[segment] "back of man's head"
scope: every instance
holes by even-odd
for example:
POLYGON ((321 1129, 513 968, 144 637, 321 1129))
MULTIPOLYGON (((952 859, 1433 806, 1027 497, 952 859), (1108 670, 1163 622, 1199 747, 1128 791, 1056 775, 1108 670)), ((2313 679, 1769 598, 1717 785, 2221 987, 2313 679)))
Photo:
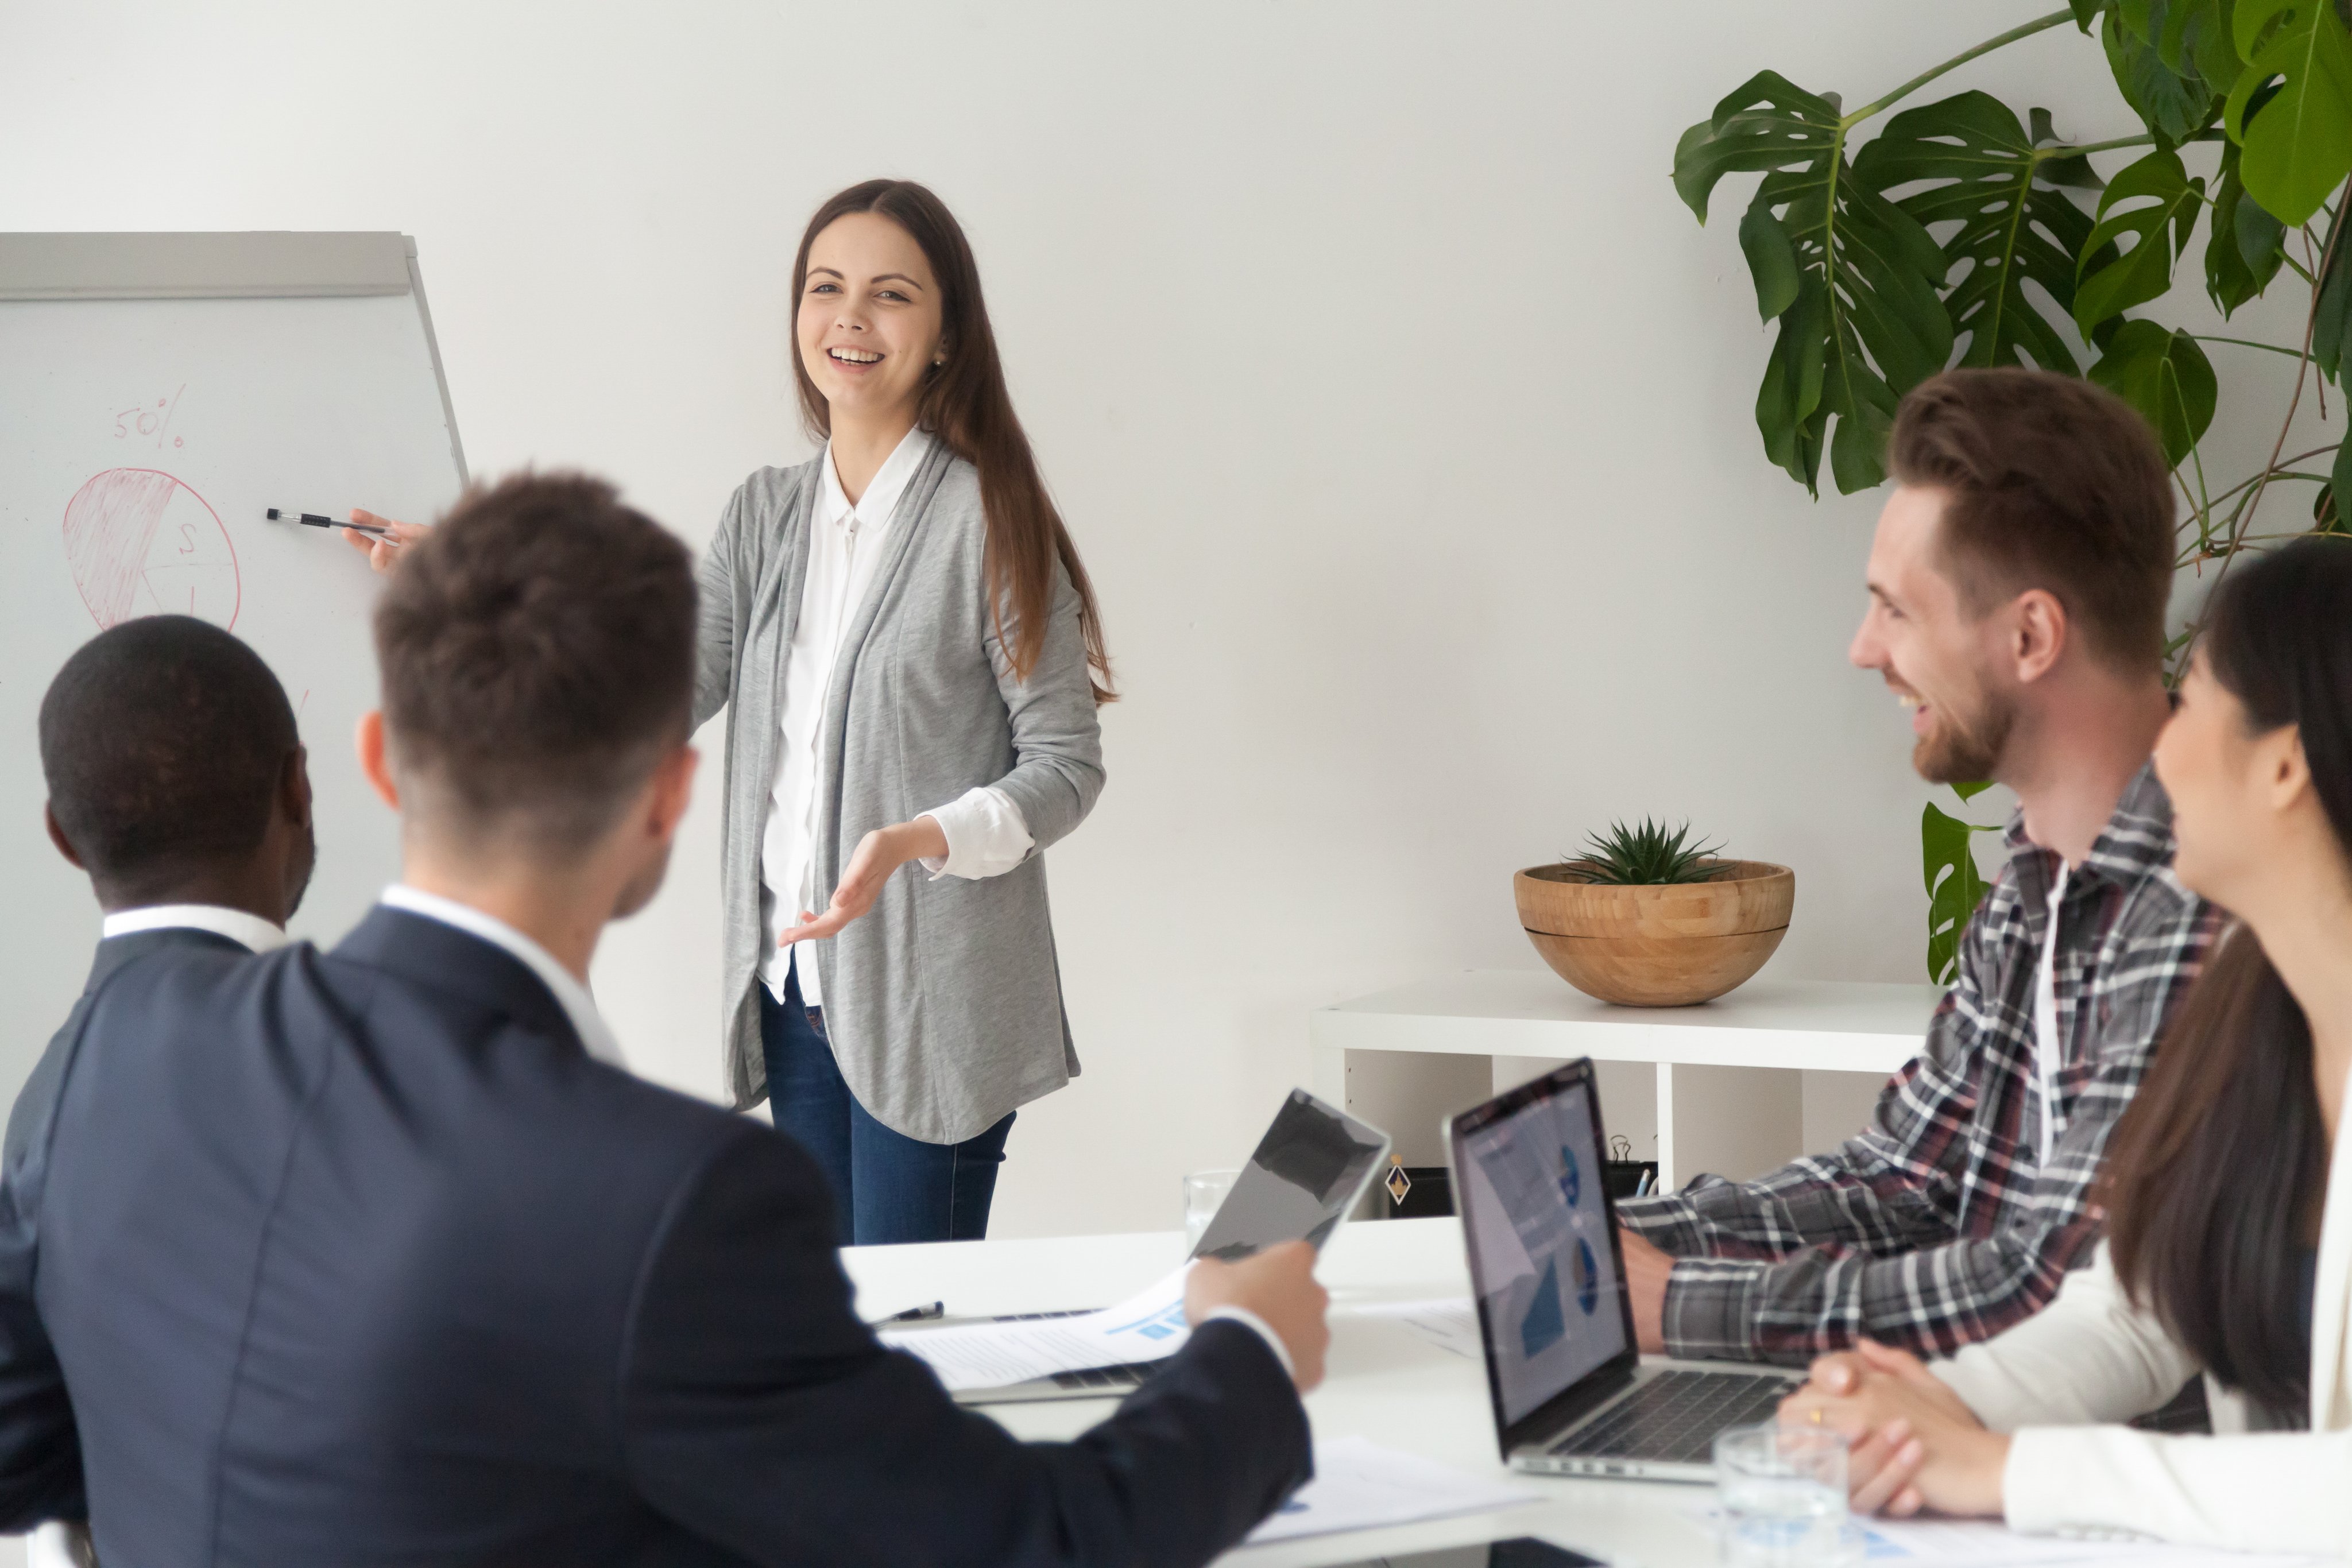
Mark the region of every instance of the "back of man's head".
POLYGON ((274 674, 253 651, 228 632, 185 615, 159 615, 125 622, 89 640, 65 663, 44 695, 38 716, 38 738, 51 817, 110 907, 157 901, 200 872, 237 862, 261 849, 299 738, 294 713, 274 674))
POLYGON ((2034 588, 2057 598, 2095 658, 2122 671, 2153 675, 2161 663, 2174 560, 2174 500, 2168 466, 2147 423, 2119 397, 2090 382, 2053 372, 2004 368, 1948 371, 1920 384, 1901 402, 1889 444, 1889 468, 1901 485, 1937 488, 1948 497, 1938 531, 1942 563, 1973 612, 2034 588))
POLYGON ((385 727, 407 828, 449 844, 514 849, 539 859, 560 859, 586 848, 609 830, 665 756, 686 741, 691 723, 697 598, 687 549, 601 481, 577 475, 521 476, 468 494, 429 536, 406 549, 374 612, 385 727))

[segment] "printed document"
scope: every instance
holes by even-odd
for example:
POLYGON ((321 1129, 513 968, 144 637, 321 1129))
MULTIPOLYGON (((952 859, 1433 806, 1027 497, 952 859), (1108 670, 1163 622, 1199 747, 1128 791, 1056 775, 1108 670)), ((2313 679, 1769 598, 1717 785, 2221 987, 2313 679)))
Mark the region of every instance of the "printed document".
POLYGON ((1360 1436, 1347 1436, 1315 1443, 1315 1478, 1246 1537, 1244 1544, 1255 1545, 1333 1532, 1387 1527, 1496 1510, 1540 1500, 1538 1494, 1381 1446, 1360 1436))
POLYGON ((1128 1301, 1106 1310, 1073 1316, 887 1330, 877 1335, 884 1344, 923 1359, 950 1393, 1003 1386, 1071 1372, 1154 1361, 1174 1354, 1190 1338, 1183 1301, 1185 1269, 1180 1268, 1128 1301))

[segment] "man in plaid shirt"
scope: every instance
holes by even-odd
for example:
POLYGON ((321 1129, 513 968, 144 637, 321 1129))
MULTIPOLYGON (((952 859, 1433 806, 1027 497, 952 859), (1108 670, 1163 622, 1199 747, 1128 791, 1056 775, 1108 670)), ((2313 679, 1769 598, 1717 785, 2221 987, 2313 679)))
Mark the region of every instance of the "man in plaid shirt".
POLYGON ((1935 1356, 1990 1337, 2046 1305, 2067 1270, 2087 1261, 2104 1223, 2092 1192, 2106 1138, 2137 1085, 2167 1018, 2200 970, 2220 917, 2173 878, 2169 805, 2147 760, 2170 708, 2160 674, 2174 546, 2168 466, 2144 421, 2119 400, 2088 382, 2039 371, 1948 371, 1906 397, 1889 444, 1897 486, 1883 512, 1867 569, 1871 604, 1850 654, 1912 707, 1917 770, 1932 782, 1990 778, 2012 787, 2021 807, 2007 833, 2009 857, 1965 933, 1955 983, 1932 1019, 1925 1051, 1889 1082, 1868 1128, 1839 1148, 1743 1184, 1704 1176, 1678 1194, 1619 1203, 1628 1283, 1643 1350, 1797 1364, 1867 1338, 1935 1356))

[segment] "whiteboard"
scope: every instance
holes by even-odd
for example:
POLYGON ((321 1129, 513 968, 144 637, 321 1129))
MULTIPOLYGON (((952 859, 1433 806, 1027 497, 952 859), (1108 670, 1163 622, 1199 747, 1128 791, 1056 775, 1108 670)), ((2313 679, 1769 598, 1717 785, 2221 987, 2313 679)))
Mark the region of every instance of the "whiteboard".
POLYGON ((0 883, 1 1094, 11 1098, 83 985, 100 921, 86 879, 61 860, 44 834, 37 718, 41 695, 66 657, 105 625, 161 611, 192 613, 231 630, 268 662, 296 707, 316 800, 319 864, 292 932, 327 945, 345 933, 397 873, 397 821, 361 778, 352 743, 356 719, 378 700, 369 619, 378 581, 339 533, 264 519, 268 507, 340 516, 354 505, 412 520, 431 519, 463 489, 464 465, 411 243, 399 235, 0 235, 0 883))

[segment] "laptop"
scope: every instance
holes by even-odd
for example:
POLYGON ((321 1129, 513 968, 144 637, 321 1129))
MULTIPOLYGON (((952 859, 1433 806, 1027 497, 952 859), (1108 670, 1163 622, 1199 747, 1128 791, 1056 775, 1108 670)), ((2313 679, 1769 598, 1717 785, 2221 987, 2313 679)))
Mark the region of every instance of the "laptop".
MULTIPOLYGON (((1286 1240, 1307 1239, 1319 1251, 1368 1188, 1391 1146, 1388 1135, 1298 1089, 1286 1098, 1189 1257, 1235 1260, 1286 1240)), ((1165 1364, 1154 1361, 1065 1373, 1013 1385, 956 1392, 956 1402, 968 1405, 1123 1396, 1165 1364)), ((1075 1315, 1074 1312, 1002 1316, 1000 1322, 1075 1315)))
POLYGON ((1529 1472, 1687 1481, 1712 1480, 1711 1444, 1719 1430, 1774 1419, 1779 1401, 1802 1382, 1788 1371, 1643 1359, 1638 1354, 1611 1197, 1602 1179, 1601 1152, 1606 1146, 1592 1063, 1575 1061, 1448 1121, 1447 1136, 1499 1446, 1511 1468, 1529 1472))

